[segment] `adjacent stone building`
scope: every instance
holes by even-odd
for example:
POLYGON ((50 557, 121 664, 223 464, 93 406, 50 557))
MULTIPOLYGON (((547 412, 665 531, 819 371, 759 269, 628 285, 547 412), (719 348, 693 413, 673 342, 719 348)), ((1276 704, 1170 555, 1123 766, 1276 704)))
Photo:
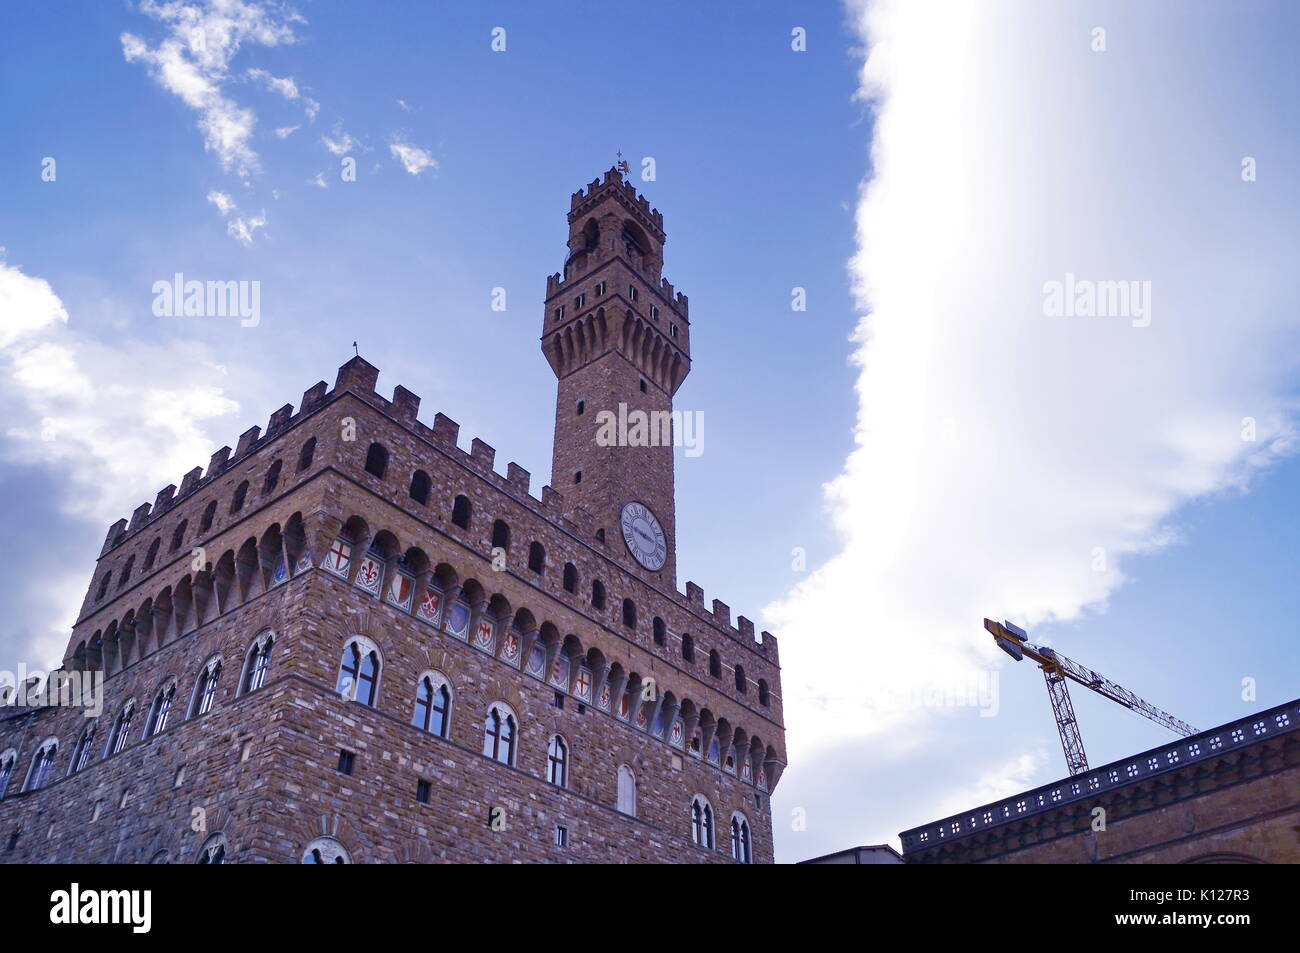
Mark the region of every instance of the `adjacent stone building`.
POLYGON ((552 485, 531 496, 529 473, 515 463, 496 473, 493 448, 476 438, 462 451, 456 423, 439 413, 428 426, 417 418, 420 398, 399 385, 389 400, 375 392, 378 370, 358 356, 342 366, 332 388, 323 381, 228 447, 110 528, 66 652, 63 674, 103 672, 102 712, 74 703, 0 708, 0 860, 8 862, 772 862, 770 798, 786 762, 777 640, 688 582, 676 589, 672 397, 690 369, 688 302, 662 276, 663 217, 614 169, 572 197, 566 267, 548 280, 541 346, 558 379, 552 485), (633 422, 608 440, 610 418, 633 422))
POLYGON ((1300 704, 1297 700, 1098 768, 901 833, 904 863, 1300 863, 1300 704))

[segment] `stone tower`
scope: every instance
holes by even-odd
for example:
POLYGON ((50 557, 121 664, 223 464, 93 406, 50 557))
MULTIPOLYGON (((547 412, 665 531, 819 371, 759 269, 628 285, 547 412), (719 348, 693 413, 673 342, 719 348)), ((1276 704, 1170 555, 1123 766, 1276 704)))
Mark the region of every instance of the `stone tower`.
POLYGON ((552 483, 573 507, 585 509, 627 567, 669 589, 676 584, 672 398, 690 370, 688 300, 661 276, 665 236, 662 217, 615 168, 571 197, 567 259, 562 273, 548 277, 541 343, 543 351, 558 378, 552 483))
POLYGON ((667 411, 689 365, 686 301, 659 278, 663 220, 614 171, 573 199, 567 271, 549 280, 545 351, 559 379, 553 486, 535 487, 528 470, 513 461, 498 471, 494 448, 439 412, 422 421, 419 395, 398 384, 389 397, 376 391, 379 369, 358 356, 256 427, 110 526, 58 673, 56 695, 0 706, 0 862, 342 863, 383 862, 558 862, 769 863, 775 858, 770 799, 786 765, 778 641, 689 580, 679 592, 673 579, 673 447, 601 445, 595 427, 600 412, 667 411))

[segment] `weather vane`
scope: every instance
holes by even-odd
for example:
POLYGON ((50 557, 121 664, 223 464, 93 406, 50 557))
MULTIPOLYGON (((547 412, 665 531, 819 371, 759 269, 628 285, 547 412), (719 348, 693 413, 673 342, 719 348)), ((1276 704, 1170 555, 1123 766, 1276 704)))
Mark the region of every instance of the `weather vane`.
POLYGON ((622 154, 620 149, 616 154, 618 160, 616 163, 616 168, 625 175, 629 173, 629 166, 627 161, 622 159, 622 154))

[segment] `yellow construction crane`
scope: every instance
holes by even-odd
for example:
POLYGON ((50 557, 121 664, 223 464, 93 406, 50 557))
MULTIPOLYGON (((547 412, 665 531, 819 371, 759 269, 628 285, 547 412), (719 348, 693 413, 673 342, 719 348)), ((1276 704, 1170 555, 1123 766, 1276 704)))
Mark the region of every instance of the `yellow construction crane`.
POLYGON ((1101 675, 1067 658, 1049 647, 1036 645, 1028 641, 1027 632, 1010 622, 998 623, 986 618, 983 625, 994 637, 998 647, 1019 662, 1026 656, 1038 663, 1043 672, 1070 774, 1075 775, 1088 771, 1088 762, 1068 691, 1067 678, 1186 737, 1196 733, 1197 729, 1159 709, 1101 675))

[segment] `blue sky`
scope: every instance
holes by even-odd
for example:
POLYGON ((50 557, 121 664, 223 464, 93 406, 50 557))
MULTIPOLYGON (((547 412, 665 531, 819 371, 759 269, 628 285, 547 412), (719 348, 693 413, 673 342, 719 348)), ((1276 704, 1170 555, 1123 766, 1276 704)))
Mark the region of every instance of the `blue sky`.
MULTIPOLYGON (((655 158, 657 179, 640 187, 666 218, 665 276, 691 298, 694 367, 676 402, 707 419, 705 454, 677 460, 679 588, 688 578, 782 637, 790 764, 774 803, 778 856, 788 861, 892 835, 944 813, 1061 776, 1061 756, 1040 675, 990 656, 981 615, 1017 617, 1064 652, 1202 728, 1295 696, 1300 465, 1292 454, 1296 404, 1296 74, 1287 40, 1300 24, 1287 4, 1253 4, 1247 14, 1217 6, 1008 5, 928 17, 891 5, 662 3, 615 13, 597 4, 294 4, 298 17, 250 1, 293 36, 214 51, 220 96, 256 120, 230 155, 206 147, 199 116, 125 40, 155 52, 170 34, 162 15, 114 2, 5 8, 0 38, 0 230, 7 284, 0 492, 10 546, 26 555, 28 572, 4 576, 0 649, 33 665, 58 657, 107 526, 335 369, 358 343, 387 393, 399 382, 423 397, 423 420, 440 410, 532 473, 535 494, 548 478, 554 378, 537 347, 545 276, 562 267, 569 195, 623 156, 655 158), (1156 311, 1150 329, 1094 322, 1052 323, 1037 311, 1040 284, 1067 271, 1103 278, 1151 278, 1156 311), (153 316, 151 286, 180 270, 189 278, 261 281, 261 322, 153 316), (858 698, 990 670, 999 673, 1000 716, 898 709, 858 698), (1248 448, 1222 435, 1253 415, 1260 435, 1248 448), (356 160, 357 181, 344 183, 331 141, 356 160), (394 142, 428 158, 416 175, 402 167, 394 142), (1259 180, 1240 181, 1243 155, 1258 157, 1259 180), (807 288, 808 311, 791 311, 791 288, 807 288), (807 29, 807 52, 790 50, 792 27, 807 29), (1106 570, 1083 569, 1097 546, 1106 550, 1106 570), (508 311, 490 310, 492 288, 506 288, 508 311), (1099 22, 1108 30, 1104 53, 1088 48, 1099 22), (1241 699, 1243 677, 1259 679, 1256 701, 1241 699), (490 50, 492 28, 506 28, 506 51, 490 50), (43 158, 57 160, 57 180, 41 181, 43 158), (792 570, 793 548, 806 550, 808 571, 792 570), (292 98, 263 78, 294 79, 292 98), (863 50, 880 52, 864 76, 863 50)), ((1074 696, 1093 763, 1168 741, 1166 732, 1079 690, 1074 696)))

